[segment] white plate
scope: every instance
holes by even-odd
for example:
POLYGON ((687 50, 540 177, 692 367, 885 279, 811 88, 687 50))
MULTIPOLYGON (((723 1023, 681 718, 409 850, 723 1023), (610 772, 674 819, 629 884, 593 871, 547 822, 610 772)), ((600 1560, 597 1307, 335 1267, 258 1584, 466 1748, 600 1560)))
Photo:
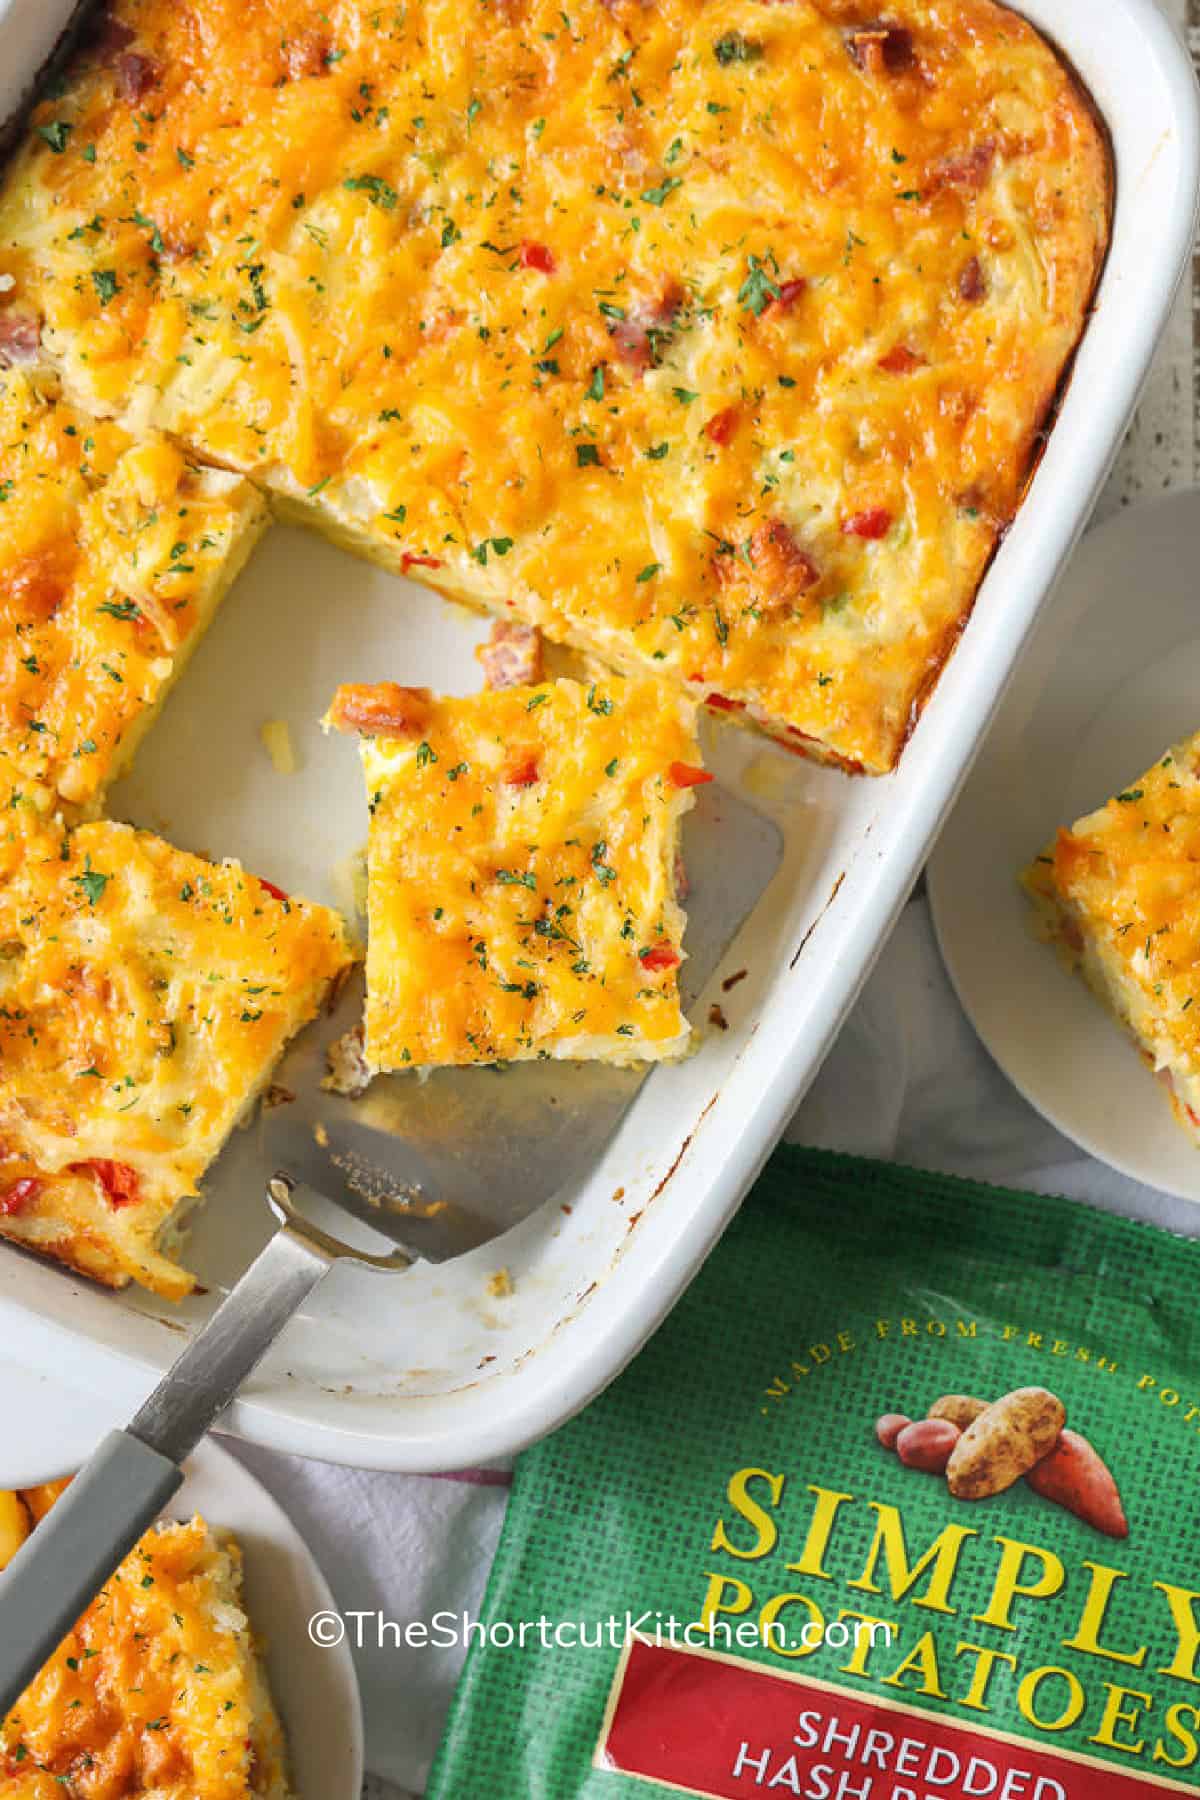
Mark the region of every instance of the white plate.
POLYGON ((0 1361, 0 1389, 4 1402, 5 1430, 0 1435, 0 1489, 30 1488, 75 1472, 84 1463, 106 1431, 127 1424, 127 1417, 117 1404, 75 1385, 69 1387, 46 1372, 28 1369, 5 1358, 0 1361))
POLYGON ((941 949, 962 1003, 991 1054, 1035 1108, 1090 1153, 1145 1184, 1187 1199, 1200 1200, 1200 1154, 1176 1124, 1163 1090, 1128 1038, 1087 990, 1029 930, 1029 908, 1014 877, 1055 833, 1127 785, 1174 742, 1200 727, 1200 493, 1193 490, 1119 514, 1084 540, 1027 655, 930 865, 930 895, 941 949))
MULTIPOLYGON (((359 1689, 347 1644, 318 1648, 308 1636, 308 1622, 314 1614, 334 1610, 334 1600, 310 1551, 280 1507, 229 1453, 207 1440, 187 1462, 185 1484, 165 1510, 166 1517, 187 1519, 197 1512, 214 1528, 232 1530, 244 1553, 246 1608, 256 1633, 264 1641, 271 1686, 288 1738, 293 1788, 299 1800, 359 1800, 363 1776, 363 1733, 359 1689)), ((82 1431, 75 1398, 51 1383, 39 1394, 23 1374, 8 1383, 9 1369, 0 1366, 0 1385, 5 1395, 6 1437, 17 1437, 39 1405, 45 1403, 54 1422, 71 1432, 76 1455, 65 1467, 57 1455, 39 1463, 6 1459, 0 1471, 0 1485, 26 1486, 68 1471, 84 1459, 110 1421, 93 1415, 91 1433, 82 1431)))
MULTIPOLYGON (((1186 52, 1152 0, 1024 0, 1024 10, 1071 56, 1110 126, 1118 171, 1112 248, 1075 371, 1027 498, 987 575, 972 617, 893 777, 858 781, 804 764, 729 727, 713 732, 712 763, 720 783, 769 816, 782 832, 783 863, 693 1011, 701 1023, 719 1001, 730 1028, 710 1031, 691 1060, 654 1072, 596 1163, 500 1245, 450 1265, 389 1277, 338 1268, 246 1385, 228 1424, 263 1444, 375 1467, 432 1470, 487 1460, 540 1436, 588 1400, 651 1334, 723 1230, 811 1079, 877 954, 960 784, 1044 598, 1089 510, 1125 426, 1191 247, 1200 157, 1195 84, 1186 52), (491 1295, 488 1277, 506 1266, 512 1295, 491 1295), (721 980, 742 970, 746 977, 727 994, 721 980)), ((314 725, 338 681, 393 677, 460 691, 479 681, 471 651, 483 625, 423 592, 309 538, 278 530, 249 565, 117 796, 118 809, 187 847, 243 856, 249 867, 298 892, 332 896, 331 865, 365 835, 365 808, 353 745, 322 740, 314 725), (302 760, 297 776, 275 777, 258 741, 259 725, 276 715, 290 722, 302 760)), ((174 1312, 141 1294, 110 1295, 8 1248, 0 1259, 0 1335, 25 1366, 76 1373, 120 1409, 137 1403, 264 1237, 261 1158, 246 1132, 214 1170, 190 1252, 207 1291, 174 1312)), ((497 1131, 519 1135, 521 1075, 477 1073, 497 1096, 497 1131)), ((7 21, 62 1, 0 0, 0 62, 20 52, 7 21)))

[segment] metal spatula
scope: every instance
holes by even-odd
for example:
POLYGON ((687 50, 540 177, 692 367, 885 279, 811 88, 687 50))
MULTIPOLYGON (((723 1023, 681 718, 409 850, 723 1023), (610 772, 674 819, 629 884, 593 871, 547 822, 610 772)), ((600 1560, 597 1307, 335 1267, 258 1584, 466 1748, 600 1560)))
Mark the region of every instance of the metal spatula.
MULTIPOLYGON (((90 1601, 183 1481, 180 1465, 234 1397, 286 1324, 336 1261, 350 1260, 377 1272, 402 1272, 413 1260, 445 1261, 498 1237, 564 1190, 595 1160, 643 1082, 647 1071, 596 1064, 528 1063, 501 1069, 438 1070, 423 1083, 411 1075, 379 1079, 360 1101, 337 1097, 322 1089, 328 1046, 362 1016, 361 978, 343 995, 337 1010, 299 1039, 279 1069, 278 1084, 294 1098, 264 1110, 261 1125, 267 1203, 279 1224, 276 1232, 124 1430, 112 1431, 0 1579, 0 1718, 6 1713, 90 1601), (342 1239, 345 1215, 368 1229, 361 1244, 342 1239)), ((692 885, 682 983, 685 1006, 690 1007, 779 864, 780 840, 775 827, 720 788, 702 789, 687 825, 686 854, 692 885)))

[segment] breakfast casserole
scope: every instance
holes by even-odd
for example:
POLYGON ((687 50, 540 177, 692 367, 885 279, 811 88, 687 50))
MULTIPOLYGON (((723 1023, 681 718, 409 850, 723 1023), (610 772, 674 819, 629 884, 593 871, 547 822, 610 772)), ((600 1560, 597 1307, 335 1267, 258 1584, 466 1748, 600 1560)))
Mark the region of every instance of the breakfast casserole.
POLYGON ((113 423, 91 420, 70 406, 38 393, 24 374, 11 370, 0 373, 0 733, 6 774, 43 787, 74 811, 95 812, 107 783, 120 773, 266 522, 265 505, 252 485, 234 474, 190 465, 178 449, 157 435, 135 442, 113 423))
POLYGON ((351 960, 341 920, 323 907, 291 898, 233 862, 211 863, 122 823, 90 821, 69 832, 34 815, 8 879, 0 885, 0 1235, 55 1258, 113 1288, 135 1281, 172 1300, 192 1290, 194 1278, 174 1260, 182 1216, 197 1197, 197 1183, 229 1134, 263 1091, 289 1037, 313 1017, 351 960))
POLYGON ((369 804, 365 1058, 367 1071, 538 1058, 599 1058, 618 1063, 676 1057, 688 1042, 676 985, 684 923, 673 885, 678 831, 696 786, 710 779, 701 766, 692 704, 654 682, 616 679, 588 684, 565 680, 450 699, 389 683, 339 689, 328 717, 336 727, 359 734, 369 804))
POLYGON ((1043 932, 1136 1041, 1143 1057, 1166 1085, 1177 1120, 1200 1146, 1200 1015, 1193 1005, 1200 997, 1200 736, 1199 732, 1167 752, 1152 768, 1096 811, 1058 832, 1055 843, 1030 866, 1023 878, 1043 932))
POLYGON ((897 0, 880 20, 858 1, 638 0, 412 0, 403 8, 362 0, 116 0, 33 120, 0 195, 0 352, 59 371, 68 399, 137 433, 160 428, 212 462, 251 475, 296 514, 349 545, 462 600, 532 624, 626 674, 651 675, 847 769, 889 770, 963 625, 992 551, 1020 501, 1053 401, 1085 322, 1108 239, 1112 171, 1104 131, 1071 71, 1028 22, 990 0, 897 0))
POLYGON ((103 1588, 0 1726, 0 1800, 290 1800, 283 1735, 243 1603, 241 1550, 231 1535, 214 1532, 198 1515, 186 1523, 163 1523, 144 1536, 103 1588))

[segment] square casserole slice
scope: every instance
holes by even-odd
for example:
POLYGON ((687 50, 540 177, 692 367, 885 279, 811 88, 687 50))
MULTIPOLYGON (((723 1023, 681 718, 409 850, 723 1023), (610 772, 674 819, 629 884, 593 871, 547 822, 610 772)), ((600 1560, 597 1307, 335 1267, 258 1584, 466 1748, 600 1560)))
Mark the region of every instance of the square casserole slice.
POLYGON ((242 1597, 242 1554, 236 1541, 196 1516, 184 1523, 164 1522, 144 1536, 101 1591, 0 1726, 0 1795, 17 1800, 56 1800, 76 1790, 64 1772, 78 1772, 87 1785, 77 1790, 166 1800, 290 1800, 283 1735, 242 1597))
POLYGON ((194 1278, 174 1260, 181 1217, 197 1198, 198 1182, 229 1134, 264 1090, 288 1038, 313 1017, 351 960, 341 920, 323 907, 290 899, 230 861, 214 864, 123 824, 92 821, 67 834, 33 816, 17 868, 0 890, 0 1233, 115 1288, 134 1282, 176 1300, 194 1287, 194 1278))
POLYGON ((543 1058, 596 1058, 620 1064, 679 1056, 690 1031, 680 1009, 677 981, 685 920, 675 894, 679 828, 696 784, 704 782, 692 704, 651 682, 614 679, 588 685, 568 680, 450 699, 390 684, 340 688, 328 717, 341 729, 359 732, 369 802, 366 1062, 370 1071, 543 1058))
POLYGON ((37 390, 23 375, 11 370, 0 377, 0 745, 26 781, 38 781, 75 812, 95 813, 108 783, 121 773, 266 523, 266 506, 248 481, 222 470, 197 467, 156 433, 136 442, 111 423, 97 422, 37 390))
POLYGON ((1200 1146, 1200 873, 1200 737, 1200 732, 1169 750, 1153 767, 1096 811, 1059 830, 1054 843, 1024 872, 1023 883, 1037 910, 1042 931, 1132 1036, 1144 1057, 1166 1086, 1177 1120, 1200 1146))

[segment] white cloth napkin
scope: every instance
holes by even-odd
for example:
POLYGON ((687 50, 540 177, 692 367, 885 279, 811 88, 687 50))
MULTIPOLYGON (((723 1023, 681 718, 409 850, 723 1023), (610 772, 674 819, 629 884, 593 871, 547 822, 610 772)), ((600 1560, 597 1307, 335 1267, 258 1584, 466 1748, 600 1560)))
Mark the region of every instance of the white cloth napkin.
MULTIPOLYGON (((939 958, 925 898, 911 900, 842 1035, 786 1135, 787 1139, 1043 1191, 1054 1191, 1190 1234, 1200 1233, 1197 1209, 1129 1181, 1084 1155, 1037 1116, 990 1061, 957 1003, 939 958)), ((229 1446, 281 1502, 317 1555, 343 1613, 359 1610, 400 1622, 431 1619, 440 1611, 477 1616, 501 1525, 507 1491, 502 1470, 454 1478, 389 1476, 285 1457, 230 1442, 229 1446)), ((356 1656, 367 1723, 368 1800, 404 1800, 422 1790, 462 1660, 461 1650, 378 1648, 372 1620, 356 1656)))

